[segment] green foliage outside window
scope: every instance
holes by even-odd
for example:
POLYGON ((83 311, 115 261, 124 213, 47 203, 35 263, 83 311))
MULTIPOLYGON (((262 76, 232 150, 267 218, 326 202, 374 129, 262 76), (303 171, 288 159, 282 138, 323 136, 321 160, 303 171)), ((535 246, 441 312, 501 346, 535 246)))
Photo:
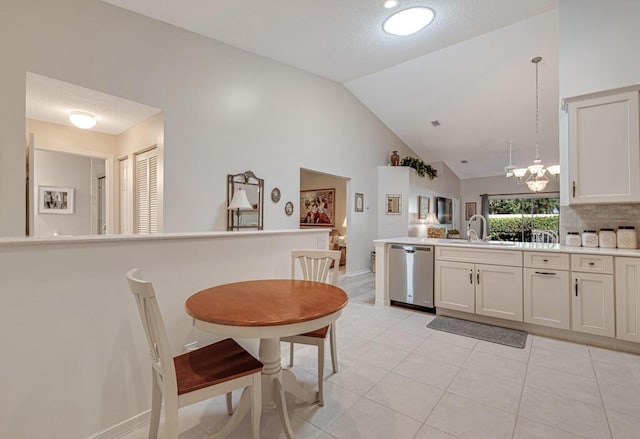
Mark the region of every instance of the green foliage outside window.
POLYGON ((552 215, 550 216, 540 216, 498 217, 489 217, 489 229, 492 240, 523 242, 531 242, 531 229, 539 229, 557 231, 559 230, 559 215, 552 215))

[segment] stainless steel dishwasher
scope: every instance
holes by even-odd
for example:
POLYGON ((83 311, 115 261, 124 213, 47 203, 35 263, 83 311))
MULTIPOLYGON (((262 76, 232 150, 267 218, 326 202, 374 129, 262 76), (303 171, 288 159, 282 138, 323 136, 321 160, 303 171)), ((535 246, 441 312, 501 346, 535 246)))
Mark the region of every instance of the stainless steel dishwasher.
POLYGON ((389 294, 390 302, 398 304, 405 304, 423 308, 434 308, 434 247, 427 246, 391 244, 389 254, 389 266, 388 270, 389 294))

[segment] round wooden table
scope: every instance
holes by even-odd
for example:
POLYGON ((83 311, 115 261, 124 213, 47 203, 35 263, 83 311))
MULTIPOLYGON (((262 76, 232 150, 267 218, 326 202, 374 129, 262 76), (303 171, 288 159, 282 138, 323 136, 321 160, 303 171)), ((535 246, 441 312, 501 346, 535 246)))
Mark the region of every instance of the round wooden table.
MULTIPOLYGON (((185 311, 195 319, 195 327, 219 335, 241 338, 260 338, 259 351, 259 359, 264 365, 262 376, 263 408, 278 408, 285 432, 288 438, 294 438, 287 411, 284 392, 289 392, 303 401, 314 402, 318 400, 318 393, 305 391, 300 385, 292 371, 281 369, 280 337, 306 333, 328 325, 337 319, 348 302, 347 295, 342 289, 329 284, 300 280, 273 279, 241 282, 222 285, 203 290, 189 297, 185 303, 185 311)), ((243 395, 236 409, 238 424, 250 408, 249 398, 243 395)))

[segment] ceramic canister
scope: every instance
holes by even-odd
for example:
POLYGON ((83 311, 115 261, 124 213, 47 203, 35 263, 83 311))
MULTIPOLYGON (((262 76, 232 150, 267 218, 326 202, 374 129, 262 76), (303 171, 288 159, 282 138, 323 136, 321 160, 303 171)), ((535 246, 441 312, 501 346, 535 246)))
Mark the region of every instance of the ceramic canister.
POLYGON ((611 228, 601 228, 599 235, 599 243, 600 247, 605 248, 615 248, 617 245, 617 239, 616 232, 611 228))
POLYGON ((629 249, 637 249, 637 236, 635 228, 632 226, 621 226, 618 228, 617 239, 617 244, 618 248, 629 249))
POLYGON ((582 246, 585 247, 598 247, 599 242, 598 237, 598 235, 595 230, 585 230, 582 235, 582 246))
POLYGON ((567 246, 574 247, 579 247, 582 245, 582 241, 579 233, 577 232, 568 232, 566 237, 566 241, 565 242, 567 246))

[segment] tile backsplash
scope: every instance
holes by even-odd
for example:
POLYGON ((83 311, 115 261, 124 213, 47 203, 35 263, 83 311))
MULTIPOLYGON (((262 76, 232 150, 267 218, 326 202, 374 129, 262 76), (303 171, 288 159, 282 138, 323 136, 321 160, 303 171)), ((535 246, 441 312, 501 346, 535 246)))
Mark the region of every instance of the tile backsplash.
POLYGON ((640 204, 594 204, 592 205, 566 206, 560 206, 560 242, 564 245, 567 232, 577 232, 581 233, 585 230, 594 230, 598 231, 602 228, 611 228, 616 229, 620 226, 635 226, 636 230, 640 230, 640 204))

